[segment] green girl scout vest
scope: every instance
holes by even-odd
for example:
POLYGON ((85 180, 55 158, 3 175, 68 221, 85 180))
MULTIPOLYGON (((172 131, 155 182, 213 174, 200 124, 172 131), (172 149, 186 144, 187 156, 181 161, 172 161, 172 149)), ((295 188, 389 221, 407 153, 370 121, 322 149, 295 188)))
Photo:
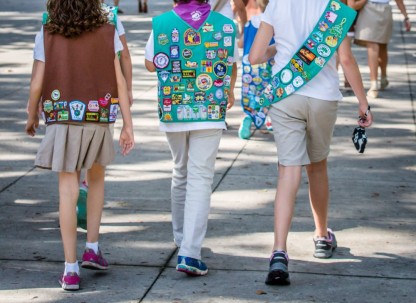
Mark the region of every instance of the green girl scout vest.
POLYGON ((286 66, 273 76, 269 84, 264 90, 259 102, 260 106, 268 106, 281 100, 292 94, 299 89, 319 73, 335 52, 345 37, 356 16, 356 11, 336 0, 330 0, 321 17, 308 37, 286 66))
POLYGON ((165 123, 184 122, 217 122, 225 120, 227 101, 229 96, 235 43, 236 28, 231 20, 216 12, 211 12, 207 19, 199 29, 194 29, 179 17, 173 10, 153 18, 154 48, 154 54, 153 62, 157 70, 158 82, 158 108, 160 120, 165 123))

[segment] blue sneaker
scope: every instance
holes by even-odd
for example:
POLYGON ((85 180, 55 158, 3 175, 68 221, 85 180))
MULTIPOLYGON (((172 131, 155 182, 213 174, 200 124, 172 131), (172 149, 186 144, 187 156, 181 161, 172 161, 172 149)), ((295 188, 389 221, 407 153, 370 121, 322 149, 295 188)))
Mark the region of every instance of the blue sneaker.
POLYGON ((251 127, 252 121, 251 117, 247 116, 246 116, 241 123, 238 133, 239 137, 242 139, 249 139, 251 135, 251 127))
POLYGON ((83 181, 83 183, 80 187, 79 195, 77 203, 77 226, 85 230, 87 230, 87 203, 88 187, 83 181))
POLYGON ((288 268, 289 258, 285 251, 274 251, 270 258, 270 263, 269 272, 265 282, 268 285, 289 285, 290 283, 288 268))
POLYGON ((188 257, 180 256, 178 256, 178 263, 176 267, 176 271, 183 272, 189 275, 194 276, 202 276, 207 274, 208 273, 208 269, 205 263, 200 260, 188 257))

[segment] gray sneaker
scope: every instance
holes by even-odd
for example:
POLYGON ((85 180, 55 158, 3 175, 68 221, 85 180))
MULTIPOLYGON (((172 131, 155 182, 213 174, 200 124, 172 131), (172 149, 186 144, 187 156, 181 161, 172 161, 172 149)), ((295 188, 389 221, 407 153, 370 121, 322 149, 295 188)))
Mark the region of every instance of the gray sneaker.
POLYGON ((268 285, 289 285, 290 283, 288 268, 288 264, 289 260, 287 253, 284 251, 274 251, 270 258, 270 263, 269 272, 265 282, 268 285))
POLYGON ((331 258, 333 254, 333 252, 337 247, 337 243, 335 235, 332 231, 332 230, 328 228, 328 237, 323 237, 315 238, 315 236, 313 240, 315 245, 315 251, 313 255, 316 258, 331 258))

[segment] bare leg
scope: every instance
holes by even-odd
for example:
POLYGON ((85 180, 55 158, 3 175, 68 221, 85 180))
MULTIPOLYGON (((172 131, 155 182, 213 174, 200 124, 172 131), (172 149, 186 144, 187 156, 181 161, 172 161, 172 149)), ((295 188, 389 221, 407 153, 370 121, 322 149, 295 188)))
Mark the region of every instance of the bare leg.
POLYGON ((87 242, 93 243, 98 241, 99 236, 99 232, 103 207, 104 203, 104 185, 105 167, 102 166, 96 163, 94 163, 92 167, 87 171, 89 185, 87 201, 87 242))
POLYGON ((69 263, 74 263, 77 259, 76 253, 77 241, 77 222, 76 207, 79 191, 79 174, 75 172, 74 173, 60 172, 59 175, 59 197, 60 201, 59 206, 59 215, 60 227, 64 250, 65 261, 69 263))
POLYGON ((327 159, 319 162, 312 163, 306 167, 306 169, 309 181, 309 192, 310 202, 314 219, 316 229, 315 232, 315 236, 320 237, 324 237, 328 236, 327 231, 328 206, 329 202, 329 186, 327 170, 327 159))
POLYGON ((387 76, 387 69, 388 59, 387 44, 380 44, 379 47, 379 64, 381 71, 381 76, 382 78, 386 78, 387 76))
POLYGON ((376 43, 368 42, 367 43, 368 60, 368 64, 370 71, 370 80, 373 81, 377 81, 378 75, 379 59, 380 45, 376 43))
POLYGON ((282 250, 287 251, 287 239, 290 228, 293 215, 296 196, 300 184, 302 168, 301 166, 283 166, 279 164, 279 173, 277 189, 275 201, 274 220, 274 245, 273 250, 282 250))
POLYGON ((119 6, 119 1, 121 0, 114 0, 114 6, 119 6))

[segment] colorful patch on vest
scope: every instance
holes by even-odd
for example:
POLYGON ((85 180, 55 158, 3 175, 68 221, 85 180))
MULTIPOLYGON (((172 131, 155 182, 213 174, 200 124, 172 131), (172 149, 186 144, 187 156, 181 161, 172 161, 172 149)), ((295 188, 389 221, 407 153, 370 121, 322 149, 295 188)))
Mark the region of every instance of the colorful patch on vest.
POLYGON ((87 112, 86 115, 85 121, 86 119, 86 121, 97 122, 99 121, 99 113, 97 112, 98 113, 92 112, 87 112))
POLYGON ((292 78, 293 78, 293 74, 291 70, 287 69, 283 69, 285 70, 282 70, 281 75, 281 79, 280 79, 283 84, 287 84, 287 83, 291 82, 292 78))
POLYGON ((45 116, 46 123, 55 122, 56 120, 56 113, 54 112, 49 112, 51 113, 47 113, 45 116))
POLYGON ((172 110, 172 99, 168 98, 164 98, 163 101, 163 110, 169 112, 172 110))
POLYGON ((100 122, 109 122, 109 112, 107 108, 100 108, 100 122))
POLYGON ((205 42, 204 44, 206 48, 215 48, 219 46, 217 45, 219 45, 217 41, 212 41, 214 42, 205 42))
POLYGON ((179 60, 176 60, 172 61, 172 73, 181 73, 182 69, 181 68, 181 61, 179 60))
POLYGON ((198 64, 197 62, 187 61, 186 60, 185 66, 188 68, 198 68, 198 64))
POLYGON ((304 81, 302 77, 300 76, 298 76, 294 78, 293 83, 294 87, 297 87, 295 88, 302 86, 304 83, 304 81))
POLYGON ((297 54, 302 60, 303 61, 308 65, 316 58, 316 55, 311 52, 308 48, 304 47, 302 47, 297 54))
POLYGON ((206 55, 207 59, 208 59, 212 60, 216 58, 217 52, 216 54, 216 50, 206 50, 206 55))
POLYGON ((212 61, 206 60, 202 60, 201 63, 201 67, 200 71, 203 73, 212 73, 213 69, 213 66, 212 61))
POLYGON ((216 120, 220 119, 220 106, 218 105, 208 105, 208 119, 212 120, 216 120))
POLYGON ((165 45, 169 43, 169 40, 167 35, 163 33, 161 33, 160 35, 159 33, 158 39, 158 43, 161 45, 165 45))
POLYGON ((205 23, 202 28, 203 32, 213 32, 214 30, 214 26, 212 24, 206 23, 205 23))
POLYGON ((334 23, 336 20, 338 16, 338 15, 331 11, 327 11, 325 15, 326 21, 327 19, 330 23, 334 23))
POLYGON ((303 61, 301 59, 293 58, 292 58, 290 62, 290 67, 293 72, 298 72, 302 73, 303 69, 303 61))
POLYGON ((212 86, 213 82, 211 77, 207 74, 201 74, 197 77, 196 81, 196 85, 200 90, 205 91, 209 90, 212 86))
POLYGON ((325 21, 323 20, 319 22, 319 30, 323 32, 325 32, 329 27, 328 23, 325 21))
POLYGON ((335 36, 327 36, 325 40, 325 42, 328 46, 332 47, 336 47, 338 43, 338 38, 335 36))
POLYGON ((314 32, 312 35, 312 38, 315 42, 320 43, 323 41, 323 36, 322 32, 316 31, 318 32, 314 32))
POLYGON ((331 4, 331 10, 336 11, 340 9, 341 7, 339 3, 335 1, 332 1, 331 4))
POLYGON ((117 98, 111 98, 110 102, 112 103, 110 104, 119 104, 119 99, 117 98))
POLYGON ((228 50, 220 48, 217 50, 217 54, 218 58, 222 60, 223 59, 227 57, 228 55, 228 50))
POLYGON ((43 111, 48 113, 52 111, 53 111, 54 107, 53 108, 53 104, 51 100, 45 100, 43 103, 43 111))
POLYGON ((295 91, 295 89, 293 85, 291 84, 289 84, 289 85, 285 87, 286 94, 289 95, 295 91))
POLYGON ((55 89, 56 90, 53 90, 51 94, 51 98, 55 101, 59 100, 59 99, 61 95, 59 90, 55 89))
POLYGON ((201 44, 201 37, 200 33, 195 31, 195 30, 191 28, 187 30, 186 30, 184 34, 184 43, 186 46, 197 45, 201 44))
POLYGON ((165 96, 169 96, 171 93, 171 86, 164 86, 162 89, 164 97, 165 96))
POLYGON ((321 57, 317 57, 315 60, 315 64, 316 64, 321 67, 323 67, 326 61, 325 59, 321 57))
POLYGON ((117 118, 118 110, 118 105, 116 104, 112 104, 110 105, 109 122, 115 122, 117 118))
POLYGON ((182 77, 185 78, 195 78, 196 76, 196 71, 194 70, 183 70, 182 73, 182 77))
POLYGON ((196 92, 194 95, 194 101, 200 103, 204 103, 206 99, 206 93, 204 92, 196 92))
POLYGON ((180 55, 179 52, 179 46, 177 45, 173 45, 171 46, 170 47, 170 55, 171 59, 179 59, 180 55))
POLYGON ((62 111, 58 111, 57 116, 57 121, 68 121, 69 119, 69 112, 66 110, 60 110, 62 111))
POLYGON ((108 99, 104 98, 99 98, 98 101, 99 105, 103 107, 106 107, 108 105, 109 101, 108 99))
POLYGON ((182 78, 181 74, 177 75, 175 74, 176 75, 172 75, 170 79, 171 82, 176 83, 181 82, 182 78))
POLYGON ((183 84, 177 84, 173 86, 173 92, 176 93, 180 93, 185 92, 185 85, 183 84))
POLYGON ((154 65, 159 69, 163 69, 167 67, 168 66, 170 61, 169 57, 166 53, 160 52, 154 56, 153 61, 154 65))
POLYGON ((224 38, 224 47, 231 47, 232 45, 232 37, 228 36, 227 36, 225 37, 224 38))
POLYGON ((86 107, 84 103, 78 100, 74 100, 69 103, 70 110, 71 116, 71 120, 76 121, 83 121, 86 107))
POLYGON ((224 85, 224 81, 221 79, 216 79, 213 84, 214 84, 214 86, 218 87, 222 87, 224 85))
POLYGON ((173 94, 172 97, 172 104, 177 105, 181 104, 182 103, 182 99, 183 99, 181 94, 173 94))
POLYGON ((218 41, 222 39, 223 35, 222 32, 216 32, 213 34, 213 38, 218 41))
POLYGON ((88 111, 93 112, 98 112, 99 110, 99 105, 98 101, 94 100, 90 100, 92 101, 89 101, 87 107, 88 111))
POLYGON ((220 88, 218 88, 215 92, 215 96, 218 100, 222 100, 224 96, 224 93, 222 89, 220 88))
POLYGON ((177 28, 174 28, 172 31, 171 35, 172 43, 178 43, 179 41, 179 30, 178 32, 177 28))
POLYGON ((182 55, 185 59, 189 59, 191 58, 193 54, 191 50, 189 49, 185 49, 182 51, 182 55))
POLYGON ((183 104, 190 104, 192 101, 191 95, 185 93, 182 100, 183 100, 183 104))
POLYGON ((168 71, 159 71, 158 74, 159 72, 159 77, 161 78, 163 82, 167 82, 165 81, 169 78, 170 72, 168 71))
POLYGON ((308 39, 306 45, 310 50, 314 50, 316 44, 315 43, 315 42, 310 39, 308 39))
POLYGON ((318 54, 323 57, 325 58, 329 56, 330 56, 331 52, 330 48, 326 45, 324 44, 320 44, 319 46, 318 44, 317 50, 318 54))
POLYGON ((54 110, 62 110, 67 109, 67 101, 56 101, 58 102, 54 102, 54 110))
POLYGON ((186 82, 186 91, 190 92, 194 92, 195 88, 194 89, 195 83, 195 81, 193 80, 188 79, 186 82))
POLYGON ((223 27, 223 32, 225 33, 229 33, 229 34, 234 32, 234 29, 232 25, 230 24, 224 24, 223 27))

